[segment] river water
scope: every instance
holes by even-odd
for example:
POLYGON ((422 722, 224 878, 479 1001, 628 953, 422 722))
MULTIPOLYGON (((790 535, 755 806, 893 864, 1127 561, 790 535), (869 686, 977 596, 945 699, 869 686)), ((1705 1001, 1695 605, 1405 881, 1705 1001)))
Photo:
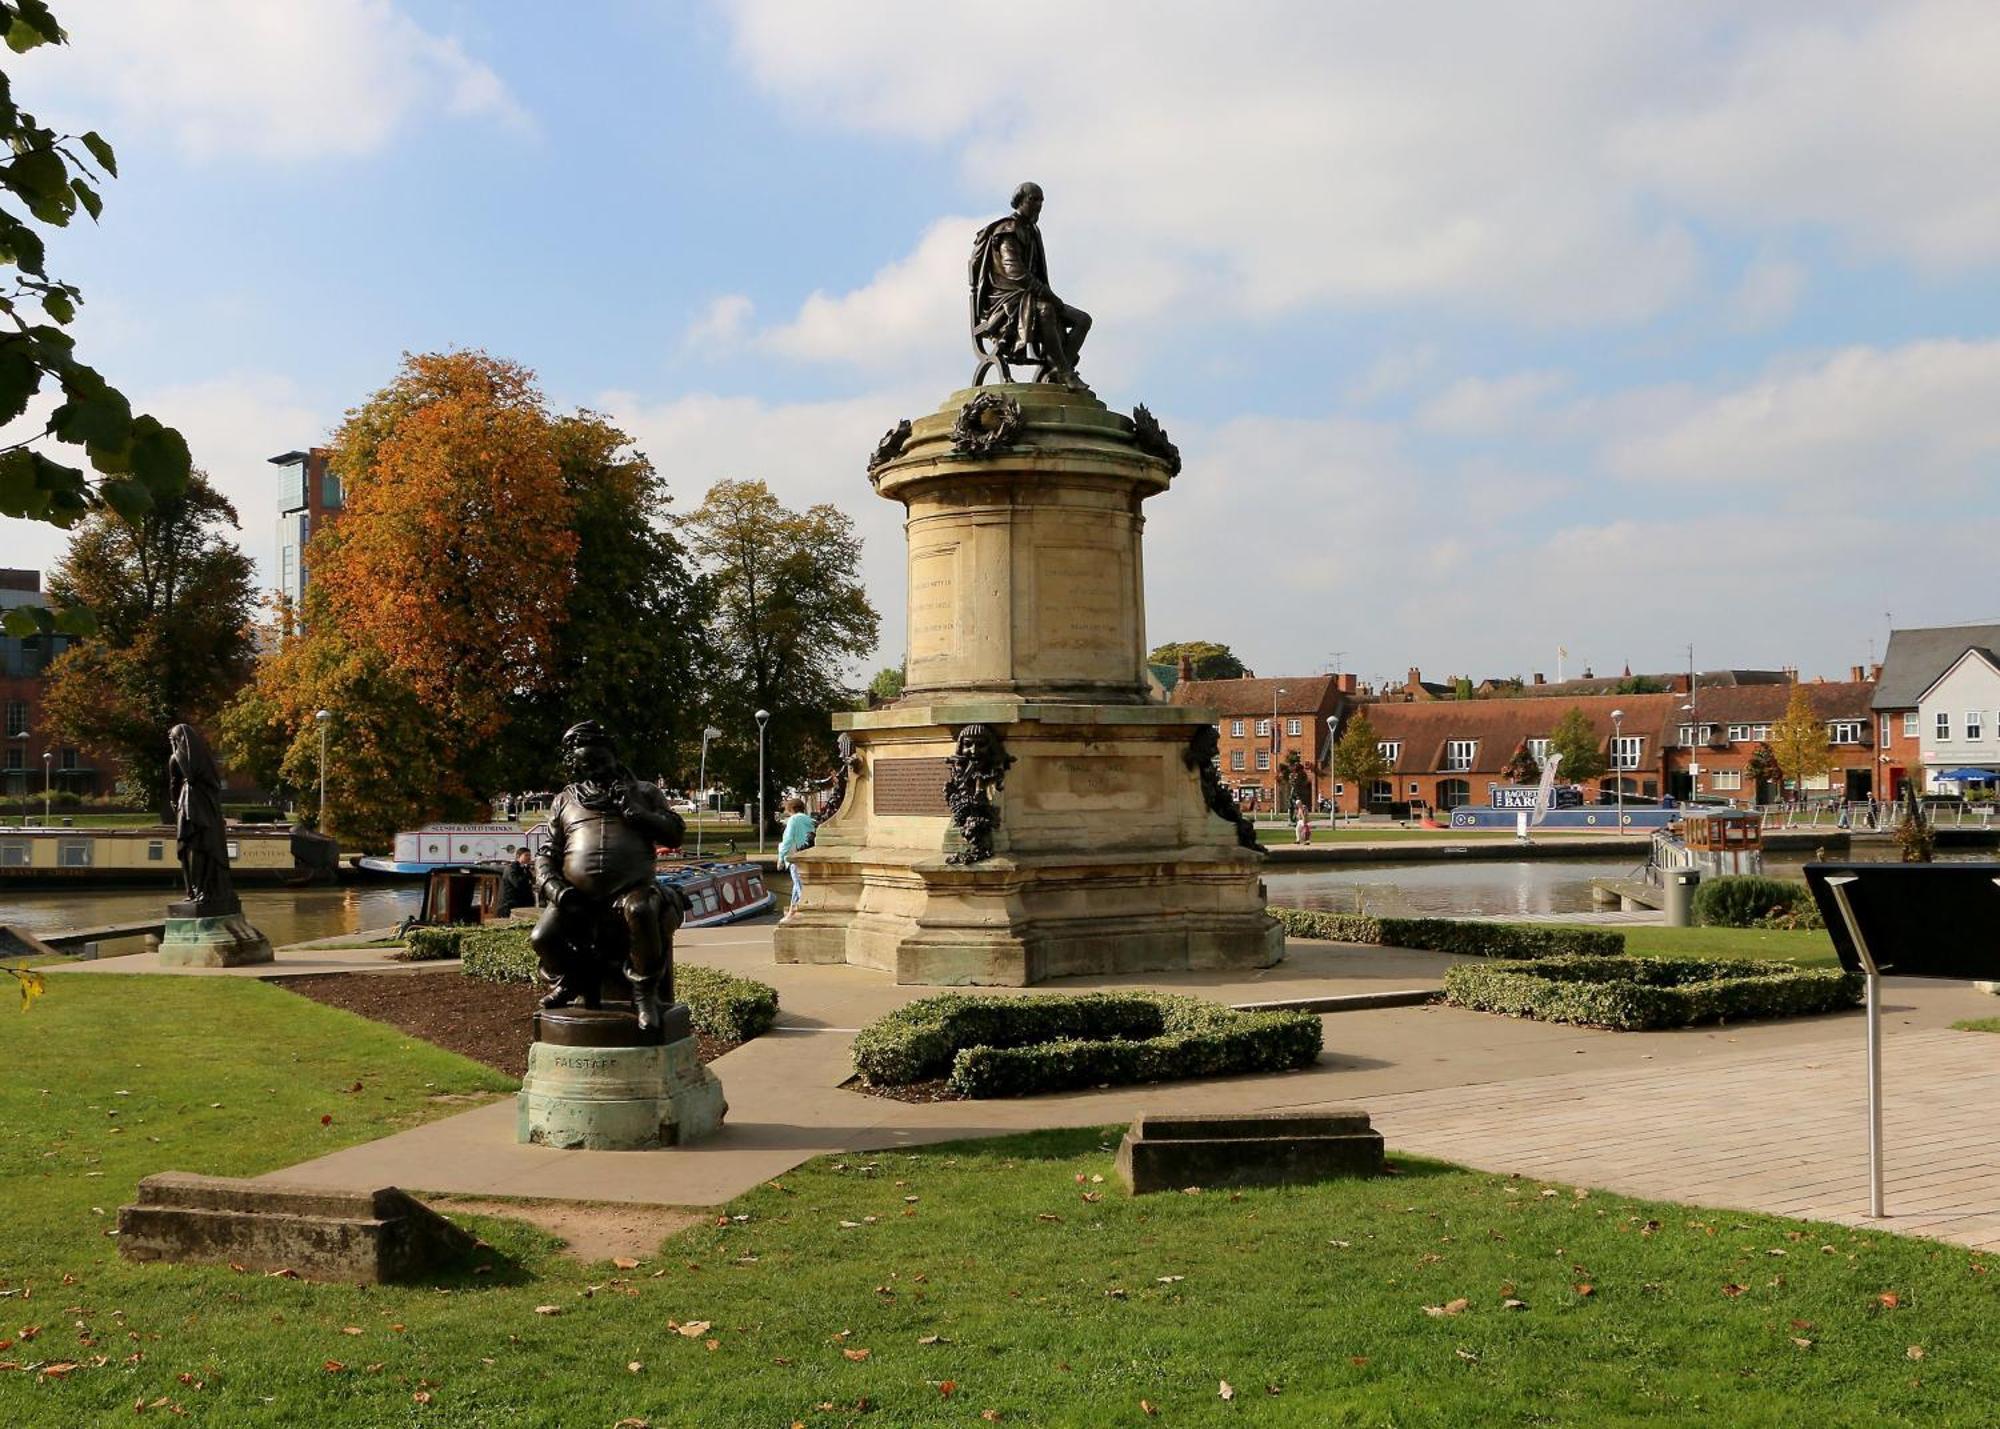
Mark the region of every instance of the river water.
MULTIPOLYGON (((1635 849, 1635 859, 1548 859, 1419 863, 1345 864, 1321 868, 1266 872, 1265 881, 1272 904, 1388 916, 1563 914, 1591 911, 1591 879, 1630 876, 1645 857, 1644 849, 1635 849)), ((1803 880, 1804 855, 1767 853, 1763 865, 1768 876, 1803 880)), ((1853 861, 1895 857, 1893 849, 1873 846, 1842 856, 1853 861)), ((1940 860, 1993 858, 1991 850, 1940 853, 1940 860)))
MULTIPOLYGON (((246 916, 275 946, 396 924, 419 908, 423 884, 414 881, 295 889, 246 888, 239 890, 246 916)), ((168 902, 180 895, 177 889, 154 887, 0 892, 0 924, 14 925, 36 934, 161 917, 168 902)), ((137 950, 139 939, 104 944, 100 950, 107 955, 137 950)))

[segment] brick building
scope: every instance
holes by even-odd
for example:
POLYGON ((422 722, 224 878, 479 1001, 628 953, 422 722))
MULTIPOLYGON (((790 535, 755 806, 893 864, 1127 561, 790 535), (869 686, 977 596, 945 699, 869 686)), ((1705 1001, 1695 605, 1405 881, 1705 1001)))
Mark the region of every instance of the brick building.
POLYGON ((1357 695, 1355 675, 1348 674, 1218 680, 1179 679, 1172 690, 1171 704, 1209 708, 1218 718, 1221 775, 1245 809, 1269 812, 1279 807, 1276 782, 1289 754, 1297 752, 1303 764, 1310 802, 1315 806, 1324 795, 1329 743, 1328 718, 1342 719, 1357 695))
MULTIPOLYGON (((25 637, 0 634, 0 714, 4 714, 4 735, 0 743, 0 794, 11 796, 40 794, 45 788, 85 796, 110 793, 120 773, 114 764, 75 747, 54 742, 43 731, 42 709, 47 667, 72 641, 67 635, 39 634, 25 637)), ((45 604, 38 570, 0 569, 0 608, 45 604)))
MULTIPOLYGON (((1684 699, 1677 708, 1669 769, 1668 791, 1685 798, 1690 792, 1716 795, 1742 802, 1773 803, 1784 795, 1773 783, 1759 784, 1749 765, 1752 757, 1784 715, 1794 686, 1756 684, 1700 688, 1691 711, 1684 699)), ((1827 774, 1806 777, 1802 793, 1807 797, 1834 795, 1857 801, 1886 795, 1878 770, 1876 722, 1870 709, 1878 686, 1864 667, 1851 667, 1848 680, 1801 682, 1814 712, 1827 726, 1831 767, 1827 774)))

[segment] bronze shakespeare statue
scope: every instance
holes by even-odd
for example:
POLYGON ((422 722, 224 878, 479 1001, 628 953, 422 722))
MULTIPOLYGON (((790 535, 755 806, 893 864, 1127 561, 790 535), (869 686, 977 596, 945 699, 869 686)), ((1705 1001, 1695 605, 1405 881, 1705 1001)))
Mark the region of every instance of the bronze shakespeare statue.
POLYGON ((220 802, 222 775, 202 735, 192 726, 182 722, 169 729, 168 792, 171 820, 175 828, 177 856, 183 870, 186 900, 169 906, 170 917, 222 918, 242 912, 230 875, 226 825, 220 802))
POLYGON ((562 737, 562 769, 569 782, 553 802, 548 821, 548 838, 535 858, 536 883, 546 906, 530 937, 543 976, 552 985, 540 1004, 557 1009, 580 999, 587 1008, 598 1008, 606 965, 622 955, 640 1030, 651 1032, 661 1026, 664 1000, 672 1000, 671 935, 682 919, 679 898, 655 881, 655 845, 678 846, 685 829, 656 786, 636 779, 618 758, 608 735, 596 721, 583 721, 562 737))
POLYGON ((1039 380, 1080 388, 1076 372, 1077 356, 1092 323, 1088 314, 1064 302, 1050 287, 1046 258, 1038 225, 1044 194, 1037 183, 1021 184, 1012 197, 1012 213, 982 228, 976 238, 969 271, 973 344, 979 359, 972 381, 976 387, 997 363, 1003 381, 1012 381, 1010 364, 1039 365, 1039 380))

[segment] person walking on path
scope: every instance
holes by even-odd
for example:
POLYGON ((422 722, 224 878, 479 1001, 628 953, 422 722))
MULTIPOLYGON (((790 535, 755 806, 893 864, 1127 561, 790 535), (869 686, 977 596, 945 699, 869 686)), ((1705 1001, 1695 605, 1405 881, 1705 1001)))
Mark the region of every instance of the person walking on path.
POLYGON ((778 848, 778 864, 789 872, 791 883, 791 904, 785 916, 790 917, 802 895, 800 872, 792 857, 802 850, 812 847, 815 835, 816 823, 808 813, 803 799, 795 796, 787 800, 785 807, 788 814, 778 848))
POLYGON ((1312 825, 1307 807, 1301 802, 1298 806, 1295 830, 1295 842, 1300 845, 1309 845, 1312 837, 1312 825))

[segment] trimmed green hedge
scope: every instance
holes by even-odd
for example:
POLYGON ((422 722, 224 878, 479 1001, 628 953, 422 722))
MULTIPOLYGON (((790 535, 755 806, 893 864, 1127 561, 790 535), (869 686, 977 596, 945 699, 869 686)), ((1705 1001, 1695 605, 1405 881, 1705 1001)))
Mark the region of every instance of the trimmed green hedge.
POLYGON ((410 928, 404 935, 404 948, 390 954, 394 960, 411 962, 418 961, 447 960, 460 957, 465 936, 478 930, 466 926, 448 925, 418 925, 410 928))
POLYGON ((1029 1095, 1085 1087, 1288 1070, 1312 1065, 1322 1048, 1322 1026, 1316 1014, 1292 1011, 1244 1012, 1196 998, 1163 994, 1107 993, 1003 996, 947 994, 917 1000, 870 1023, 855 1038, 853 1054, 856 1070, 869 1084, 904 1084, 948 1075, 951 1089, 971 1098, 1029 1095))
MULTIPOLYGON (((778 992, 768 984, 707 967, 676 962, 674 969, 674 997, 688 1005, 695 1030, 728 1041, 747 1041, 768 1031, 778 1012, 778 992)), ((536 960, 528 939, 530 928, 526 921, 489 927, 460 929, 461 974, 492 982, 533 983, 536 976, 536 960)))
POLYGON ((1613 956, 1625 953, 1625 938, 1621 932, 1598 928, 1556 925, 1526 925, 1432 918, 1377 917, 1370 915, 1272 906, 1268 911, 1279 921, 1288 936, 1343 942, 1386 945, 1472 956, 1514 959, 1572 955, 1613 956))
POLYGON ((1833 969, 1808 969, 1781 962, 1700 959, 1574 957, 1495 965, 1461 964, 1448 969, 1444 978, 1445 1001, 1458 1006, 1538 1019, 1624 1030, 1646 1030, 1720 1021, 1819 1014, 1853 1006, 1863 995, 1859 976, 1833 969))
POLYGON ((1739 928, 1756 927, 1808 928, 1825 926, 1815 901, 1805 883, 1754 875, 1728 875, 1705 880, 1695 890, 1692 907, 1698 922, 1704 925, 1739 928))

